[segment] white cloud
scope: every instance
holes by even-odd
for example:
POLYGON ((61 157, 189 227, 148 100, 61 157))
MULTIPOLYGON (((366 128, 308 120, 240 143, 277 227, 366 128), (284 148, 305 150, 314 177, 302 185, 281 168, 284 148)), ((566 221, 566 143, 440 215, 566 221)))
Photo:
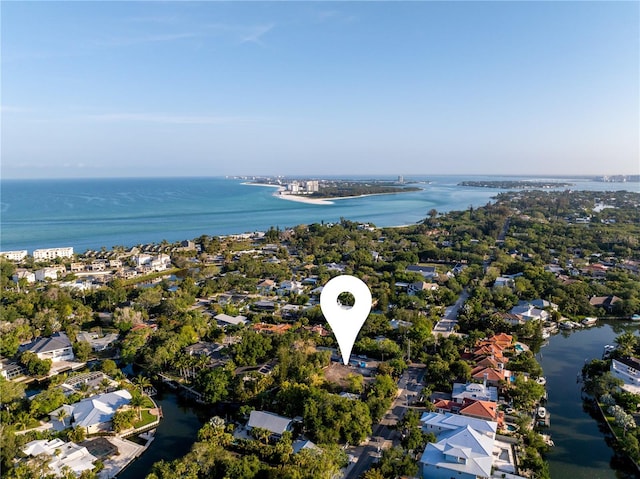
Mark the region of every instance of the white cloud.
POLYGON ((242 37, 241 43, 248 43, 246 42, 255 43, 264 46, 264 44, 261 39, 265 35, 272 30, 275 26, 275 24, 271 24, 254 27, 252 31, 242 37))

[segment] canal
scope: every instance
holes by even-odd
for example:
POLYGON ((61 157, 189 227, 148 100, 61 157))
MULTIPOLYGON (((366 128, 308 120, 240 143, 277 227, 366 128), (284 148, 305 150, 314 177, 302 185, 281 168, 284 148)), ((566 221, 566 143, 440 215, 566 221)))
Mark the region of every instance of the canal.
POLYGON ((182 457, 188 453, 197 438, 197 433, 208 417, 204 410, 193 406, 192 402, 185 401, 174 392, 170 391, 161 391, 154 399, 163 410, 163 418, 156 431, 154 440, 143 454, 126 468, 122 473, 118 475, 118 479, 141 479, 151 472, 151 468, 154 463, 161 460, 170 461, 182 457))
POLYGON ((581 394, 581 384, 577 382, 577 375, 586 360, 601 358, 604 345, 613 343, 616 336, 626 331, 638 331, 639 325, 629 322, 603 322, 589 329, 557 334, 550 338, 547 344, 541 348, 538 359, 544 369, 549 400, 547 407, 550 414, 551 425, 548 431, 556 445, 547 457, 552 479, 616 479, 636 477, 624 459, 617 456, 607 443, 604 430, 600 424, 584 409, 581 394))

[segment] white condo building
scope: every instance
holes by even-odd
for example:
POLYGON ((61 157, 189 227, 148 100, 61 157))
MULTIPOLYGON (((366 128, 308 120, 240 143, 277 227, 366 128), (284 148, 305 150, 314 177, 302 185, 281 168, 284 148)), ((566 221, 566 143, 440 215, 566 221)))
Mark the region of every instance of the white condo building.
POLYGON ((52 260, 58 258, 69 258, 73 257, 73 247, 62 247, 58 248, 37 249, 33 251, 33 257, 35 261, 52 260))
POLYGON ((19 262, 25 259, 28 253, 27 250, 15 250, 13 251, 8 251, 0 252, 0 256, 5 258, 11 261, 14 261, 19 262))

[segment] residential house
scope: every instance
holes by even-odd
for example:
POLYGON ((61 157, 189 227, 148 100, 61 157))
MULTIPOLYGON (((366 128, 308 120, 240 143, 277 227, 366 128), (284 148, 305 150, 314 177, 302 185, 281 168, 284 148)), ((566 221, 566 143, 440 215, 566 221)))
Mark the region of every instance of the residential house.
POLYGON ((252 309, 253 309, 257 311, 264 311, 271 312, 275 311, 276 307, 276 304, 272 301, 261 300, 252 304, 252 309))
POLYGON ((228 315, 224 313, 220 313, 214 317, 220 327, 225 328, 228 326, 241 326, 246 325, 248 321, 246 317, 241 315, 233 316, 228 315))
POLYGON ((443 414, 432 412, 424 412, 420 420, 423 432, 428 433, 432 433, 438 436, 443 433, 454 431, 469 426, 482 435, 491 438, 495 437, 497 429, 497 422, 482 420, 462 415, 447 413, 443 414))
POLYGON ((292 443, 293 454, 296 454, 305 449, 308 449, 312 451, 321 451, 321 449, 310 440, 297 440, 292 443))
POLYGON ((408 265, 405 270, 407 272, 419 273, 425 278, 434 278, 438 276, 435 266, 408 265))
POLYGON ((274 280, 269 279, 265 279, 257 285, 258 291, 261 295, 268 295, 272 293, 275 288, 276 284, 274 280))
POLYGON ((216 343, 204 342, 201 341, 194 344, 184 347, 185 352, 191 356, 203 356, 212 357, 216 353, 222 350, 225 347, 221 344, 216 343))
POLYGON ((509 313, 517 317, 519 322, 526 322, 536 320, 543 321, 547 321, 549 318, 549 314, 546 310, 537 308, 530 304, 525 302, 514 306, 509 313))
POLYGON ((614 295, 610 295, 608 296, 595 296, 591 297, 589 301, 592 306, 597 307, 603 308, 607 313, 611 313, 614 309, 614 305, 622 299, 614 295))
POLYGON ((469 417, 457 415, 432 413, 425 413, 421 419, 424 432, 432 432, 436 434, 438 441, 427 445, 420 459, 421 471, 423 479, 449 479, 453 478, 474 479, 487 479, 491 477, 508 477, 512 479, 522 479, 515 475, 516 468, 512 446, 496 439, 497 423, 469 417))
POLYGON ((25 375, 24 368, 17 363, 9 360, 5 358, 0 358, 0 376, 1 376, 8 380, 12 380, 25 375))
POLYGON ((408 295, 414 295, 421 291, 436 291, 440 286, 436 283, 428 283, 423 281, 420 281, 409 284, 407 288, 408 295))
POLYGON ((24 446, 23 451, 28 456, 36 457, 41 455, 48 456, 51 458, 47 464, 48 469, 56 476, 63 477, 68 469, 78 477, 83 471, 92 470, 95 466, 92 464, 99 459, 88 452, 86 447, 80 446, 73 442, 65 442, 58 438, 50 440, 35 440, 28 443, 24 446))
POLYGON ((114 414, 120 407, 129 403, 132 397, 128 390, 122 389, 120 390, 94 396, 84 399, 77 403, 70 405, 64 405, 49 414, 53 418, 57 417, 59 411, 63 408, 71 420, 71 424, 76 427, 81 427, 85 429, 88 434, 109 431, 111 428, 111 422, 114 414))
POLYGON ((612 375, 617 378, 621 379, 624 383, 621 387, 628 391, 636 394, 640 394, 640 359, 633 357, 627 357, 625 358, 613 359, 610 368, 612 375))
POLYGON ((16 269, 16 270, 11 279, 18 284, 21 279, 24 279, 28 283, 35 283, 36 279, 36 274, 28 270, 20 268, 22 269, 16 269))
POLYGON ((304 288, 302 284, 298 281, 294 280, 286 280, 281 282, 277 290, 277 295, 287 295, 300 294, 304 292, 304 288))
POLYGON ((39 338, 29 343, 20 346, 19 351, 30 351, 34 353, 42 360, 51 359, 53 363, 64 361, 73 361, 75 357, 73 351, 72 345, 66 334, 62 332, 58 332, 47 338, 39 338))
POLYGON ((83 341, 88 342, 91 346, 93 351, 104 351, 110 348, 113 343, 118 340, 118 333, 110 333, 102 336, 95 332, 90 332, 80 331, 76 337, 77 341, 83 341))
POLYGON ((480 401, 467 401, 463 407, 459 410, 459 414, 465 416, 488 421, 494 421, 498 423, 498 429, 502 428, 504 424, 504 414, 502 411, 498 411, 498 406, 496 402, 478 400, 480 401))
POLYGON ((293 420, 289 418, 283 417, 271 412, 254 410, 250 412, 250 416, 246 426, 248 431, 254 428, 259 428, 264 429, 270 432, 272 437, 278 438, 286 431, 290 431, 292 428, 293 420))
POLYGON ((495 280, 493 287, 495 288, 502 287, 514 288, 515 284, 514 279, 510 277, 500 276, 495 280))
POLYGON ((511 382, 511 372, 507 370, 498 368, 484 367, 480 366, 473 369, 471 373, 473 379, 481 381, 490 386, 500 387, 501 382, 511 382))
POLYGON ((66 273, 66 268, 63 266, 52 266, 50 267, 46 267, 35 271, 35 277, 37 281, 45 282, 48 278, 54 281, 58 279, 58 278, 66 273))
POLYGON ((498 396, 498 392, 496 387, 483 384, 473 383, 469 383, 465 384, 461 383, 453 383, 452 399, 458 402, 462 402, 466 399, 480 400, 497 402, 498 396))
POLYGON ((290 304, 286 304, 280 308, 280 313, 283 319, 293 320, 297 319, 300 315, 302 311, 302 306, 298 305, 290 304))

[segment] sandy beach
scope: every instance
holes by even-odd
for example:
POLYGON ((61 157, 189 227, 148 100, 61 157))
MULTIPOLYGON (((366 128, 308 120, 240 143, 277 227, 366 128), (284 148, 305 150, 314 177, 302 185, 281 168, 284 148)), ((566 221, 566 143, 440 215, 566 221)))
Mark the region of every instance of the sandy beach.
POLYGON ((366 197, 369 196, 385 195, 390 194, 398 194, 398 192, 384 193, 376 193, 359 195, 327 198, 312 198, 304 195, 286 194, 286 190, 285 186, 262 183, 256 183, 244 182, 243 185, 278 188, 277 192, 273 193, 273 196, 281 199, 303 203, 317 205, 333 205, 336 200, 341 200, 366 197))

